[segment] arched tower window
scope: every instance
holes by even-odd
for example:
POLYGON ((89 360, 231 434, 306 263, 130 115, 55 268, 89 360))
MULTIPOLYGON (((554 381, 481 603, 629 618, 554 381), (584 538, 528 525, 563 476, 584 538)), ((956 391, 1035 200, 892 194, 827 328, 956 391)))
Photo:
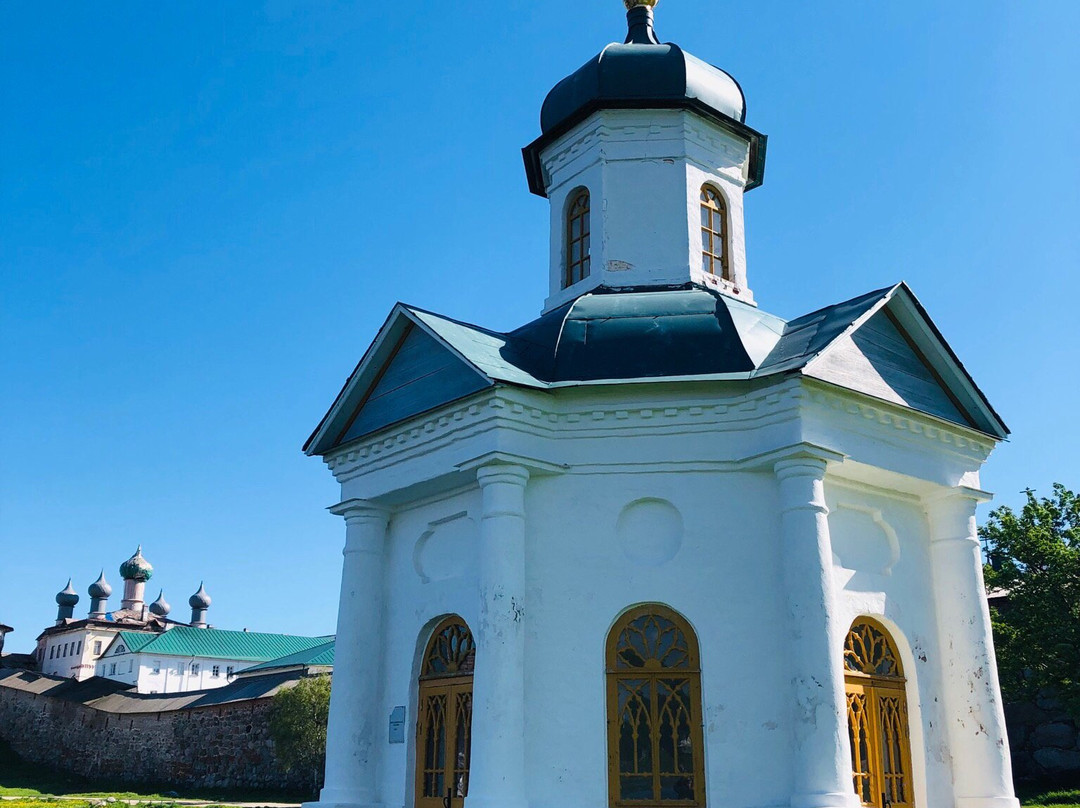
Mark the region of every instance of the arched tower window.
POLYGON ((702 244, 702 268, 708 273, 720 276, 731 281, 730 270, 727 210, 723 196, 717 189, 709 185, 703 185, 700 195, 701 232, 702 244))
POLYGON ((460 617, 452 616, 442 621, 435 629, 425 649, 419 680, 416 762, 416 808, 443 808, 445 797, 450 796, 455 806, 467 795, 470 760, 473 673, 475 662, 475 644, 469 628, 460 617))
POLYGON ((588 190, 582 188, 573 197, 567 210, 566 233, 566 268, 563 287, 568 287, 588 277, 590 273, 590 198, 588 190))
POLYGON ((863 806, 909 808, 914 805, 905 679, 901 662, 892 639, 885 627, 875 620, 864 617, 856 620, 848 633, 844 649, 845 681, 854 788, 863 806))
POLYGON ((648 604, 632 609, 619 619, 609 634, 606 651, 609 790, 611 808, 626 806, 649 808, 664 806, 705 807, 705 794, 699 657, 696 637, 690 625, 673 610, 658 604, 648 604))

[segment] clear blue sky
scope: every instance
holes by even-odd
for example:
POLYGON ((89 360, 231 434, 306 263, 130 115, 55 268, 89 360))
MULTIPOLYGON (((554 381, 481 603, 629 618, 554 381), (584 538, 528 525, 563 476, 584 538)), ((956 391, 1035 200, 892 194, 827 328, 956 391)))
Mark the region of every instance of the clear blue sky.
MULTIPOLYGON (((323 509, 337 500, 330 472, 299 450, 396 299, 502 329, 535 317, 545 295, 547 202, 527 193, 519 149, 537 136, 539 107, 548 88, 626 30, 620 0, 338 3, 271 0, 264 3, 3 3, 0 10, 0 621, 16 626, 7 649, 26 651, 55 614, 53 597, 71 575, 82 594, 103 566, 118 592, 117 566, 141 543, 157 570, 149 597, 163 585, 178 617, 202 578, 215 601, 209 615, 222 627, 302 633, 333 632, 344 526, 323 509)), ((1013 505, 1026 485, 1045 491, 1055 479, 1080 489, 1077 363, 1080 242, 1079 4, 1073 0, 918 2, 738 2, 663 0, 657 10, 659 34, 735 74, 748 95, 748 124, 770 135, 766 184, 747 197, 749 281, 762 308, 790 317, 901 279, 909 282, 1014 432, 985 469, 984 485, 1013 505)))

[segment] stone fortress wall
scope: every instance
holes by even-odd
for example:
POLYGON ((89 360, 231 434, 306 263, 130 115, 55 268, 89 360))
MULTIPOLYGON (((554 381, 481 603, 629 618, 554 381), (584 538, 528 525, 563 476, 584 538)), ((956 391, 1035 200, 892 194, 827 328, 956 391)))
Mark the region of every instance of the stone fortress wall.
POLYGON ((1019 780, 1039 780, 1056 777, 1072 779, 1080 775, 1080 724, 1069 715, 1051 694, 1042 693, 1032 702, 1006 704, 1005 712, 1015 777, 1019 780))
MULTIPOLYGON (((69 774, 127 784, 147 784, 178 787, 265 788, 279 790, 304 790, 307 771, 284 772, 279 766, 269 731, 270 694, 209 704, 178 706, 175 699, 161 700, 159 711, 124 711, 115 694, 91 701, 112 702, 103 710, 70 693, 62 695, 34 691, 34 685, 47 678, 34 674, 17 677, 0 677, 0 735, 24 760, 45 765, 69 774)), ((129 703, 127 707, 146 706, 129 703)))

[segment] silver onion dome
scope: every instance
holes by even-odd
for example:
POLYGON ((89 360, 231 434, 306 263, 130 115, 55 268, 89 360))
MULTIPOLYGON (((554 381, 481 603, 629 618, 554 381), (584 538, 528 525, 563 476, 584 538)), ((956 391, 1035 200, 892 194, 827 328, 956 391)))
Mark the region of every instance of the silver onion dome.
POLYGON ((56 602, 58 606, 73 607, 79 603, 79 596, 73 586, 70 577, 66 587, 56 595, 56 602))
POLYGON ((112 593, 112 588, 105 579, 103 569, 97 580, 89 586, 88 593, 91 598, 98 599, 107 599, 112 593))

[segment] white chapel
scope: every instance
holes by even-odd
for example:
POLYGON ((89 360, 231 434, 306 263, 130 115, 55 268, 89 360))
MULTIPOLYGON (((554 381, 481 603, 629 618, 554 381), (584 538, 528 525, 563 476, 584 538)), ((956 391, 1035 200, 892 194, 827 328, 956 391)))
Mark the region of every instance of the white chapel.
POLYGON ((346 534, 323 808, 911 808, 1016 808, 975 523, 980 467, 1008 431, 906 284, 878 289, 789 321, 764 312, 753 296, 744 238, 743 195, 763 182, 767 137, 746 125, 744 94, 732 76, 656 37, 651 0, 627 0, 629 32, 554 87, 542 105, 540 137, 523 150, 529 189, 551 202, 550 291, 538 318, 507 334, 398 304, 304 448, 324 460, 340 484, 346 534))

